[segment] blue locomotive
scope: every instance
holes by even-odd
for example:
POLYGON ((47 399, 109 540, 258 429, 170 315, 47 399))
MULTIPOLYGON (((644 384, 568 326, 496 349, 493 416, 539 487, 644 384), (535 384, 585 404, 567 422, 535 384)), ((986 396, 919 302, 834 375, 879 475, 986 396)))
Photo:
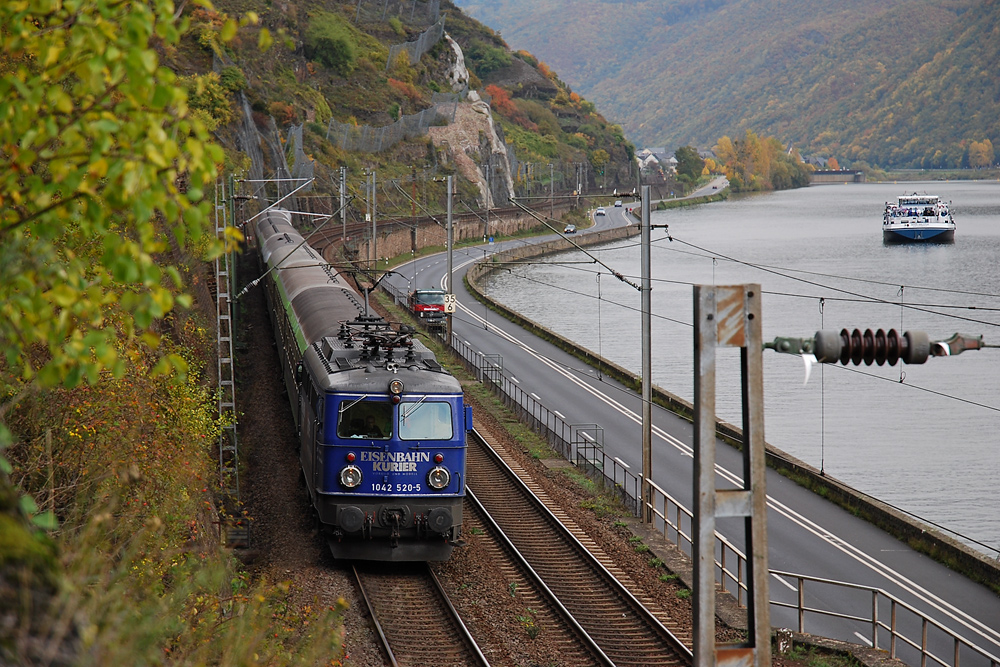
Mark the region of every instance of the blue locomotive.
POLYGON ((336 558, 397 561, 446 560, 461 539, 462 505, 465 489, 466 430, 472 428, 471 408, 464 406, 461 384, 447 372, 407 326, 394 329, 380 317, 367 315, 364 299, 294 230, 289 211, 268 210, 256 222, 257 242, 266 273, 266 294, 286 385, 299 433, 299 457, 309 495, 336 558))

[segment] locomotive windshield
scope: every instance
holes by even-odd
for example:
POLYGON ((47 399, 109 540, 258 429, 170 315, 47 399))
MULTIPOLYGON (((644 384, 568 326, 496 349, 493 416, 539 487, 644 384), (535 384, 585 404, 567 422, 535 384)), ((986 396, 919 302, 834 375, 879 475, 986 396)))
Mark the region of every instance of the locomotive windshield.
POLYGON ((342 404, 339 416, 337 435, 342 438, 388 439, 392 434, 392 406, 389 402, 379 401, 356 400, 342 404))
POLYGON ((399 409, 398 433, 401 440, 450 440, 453 436, 452 406, 448 403, 421 400, 414 402, 404 402, 400 404, 399 409))

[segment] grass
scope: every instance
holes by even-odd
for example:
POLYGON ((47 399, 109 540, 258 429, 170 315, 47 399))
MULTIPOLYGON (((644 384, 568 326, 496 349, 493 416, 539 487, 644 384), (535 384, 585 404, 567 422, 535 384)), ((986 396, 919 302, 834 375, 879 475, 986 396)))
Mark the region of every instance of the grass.
POLYGON ((540 629, 535 620, 534 615, 535 612, 532 609, 528 608, 525 614, 519 615, 517 617, 518 622, 521 624, 529 638, 534 639, 538 636, 540 629))
POLYGON ((800 644, 794 644, 791 649, 784 655, 788 659, 805 664, 808 667, 857 667, 861 664, 855 659, 847 655, 830 653, 816 648, 812 646, 804 646, 800 644))

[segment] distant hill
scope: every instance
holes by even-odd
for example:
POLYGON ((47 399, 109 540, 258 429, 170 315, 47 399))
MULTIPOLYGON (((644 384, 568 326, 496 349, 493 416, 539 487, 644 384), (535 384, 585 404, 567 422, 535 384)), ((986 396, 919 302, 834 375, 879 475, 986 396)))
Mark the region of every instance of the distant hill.
POLYGON ((866 163, 888 167, 950 167, 966 165, 971 142, 1000 142, 1000 75, 1000 0, 739 0, 459 0, 467 11, 500 32, 512 47, 525 49, 558 70, 565 81, 600 106, 639 145, 710 147, 721 135, 740 136, 746 128, 795 145, 802 153, 837 157, 843 165, 866 163))

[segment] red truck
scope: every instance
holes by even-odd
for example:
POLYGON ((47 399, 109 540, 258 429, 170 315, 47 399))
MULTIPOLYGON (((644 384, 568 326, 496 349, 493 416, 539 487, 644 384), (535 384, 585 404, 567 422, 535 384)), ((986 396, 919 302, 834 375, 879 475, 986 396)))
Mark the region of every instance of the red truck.
POLYGON ((445 302, 446 291, 441 289, 418 289, 409 294, 409 308, 430 330, 435 331, 444 330, 446 325, 445 302))

